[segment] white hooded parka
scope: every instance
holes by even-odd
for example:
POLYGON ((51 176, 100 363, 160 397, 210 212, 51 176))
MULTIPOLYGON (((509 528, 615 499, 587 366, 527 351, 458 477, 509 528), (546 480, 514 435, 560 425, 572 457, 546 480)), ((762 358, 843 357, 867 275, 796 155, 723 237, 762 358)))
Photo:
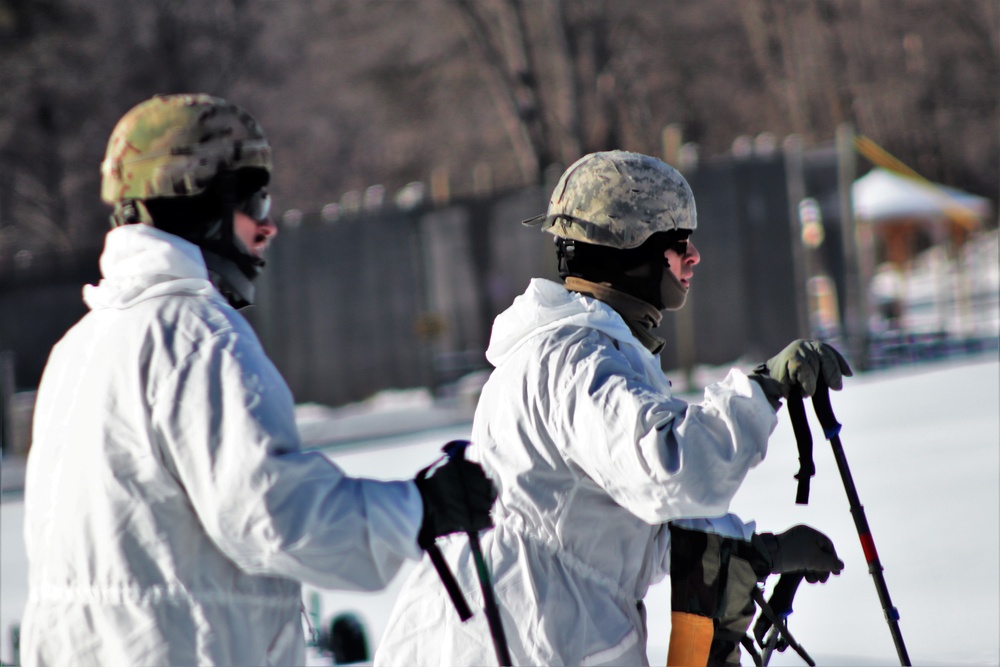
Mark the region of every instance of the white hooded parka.
MULTIPOLYGON (((688 404, 673 397, 657 358, 641 345, 618 313, 604 303, 539 278, 495 322, 486 358, 496 367, 484 387, 475 416, 469 459, 478 459, 499 488, 494 528, 481 536, 514 664, 548 665, 647 664, 645 620, 641 602, 649 586, 669 574, 669 533, 665 521, 717 517, 717 523, 698 521, 700 529, 747 537, 753 529, 726 511, 748 470, 762 460, 777 418, 760 387, 737 369, 706 389, 701 404, 688 404)), ((465 536, 453 536, 439 543, 476 615, 462 624, 428 558, 424 558, 403 588, 376 656, 376 665, 476 665, 497 664, 473 560, 465 536)))
POLYGON ((24 665, 302 665, 305 657, 300 581, 327 588, 374 590, 385 586, 406 558, 419 557, 416 537, 424 508, 414 483, 351 479, 319 452, 301 452, 291 393, 246 321, 212 286, 197 246, 147 225, 129 225, 109 232, 101 260, 102 282, 83 291, 90 311, 53 349, 38 391, 25 491, 25 536, 29 562, 29 596, 22 624, 22 659, 24 665))

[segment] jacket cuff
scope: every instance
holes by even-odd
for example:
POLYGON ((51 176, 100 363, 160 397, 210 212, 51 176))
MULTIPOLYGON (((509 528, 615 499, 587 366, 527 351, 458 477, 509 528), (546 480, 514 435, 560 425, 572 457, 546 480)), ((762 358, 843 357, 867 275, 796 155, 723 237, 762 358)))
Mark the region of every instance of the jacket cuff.
POLYGON ((762 364, 755 368, 748 378, 759 384, 772 407, 775 411, 779 410, 782 405, 781 400, 783 396, 781 392, 781 386, 779 382, 770 377, 766 364, 762 364))
POLYGON ((776 536, 772 533, 756 533, 752 539, 753 545, 764 561, 766 561, 770 573, 779 573, 780 563, 778 541, 776 536))

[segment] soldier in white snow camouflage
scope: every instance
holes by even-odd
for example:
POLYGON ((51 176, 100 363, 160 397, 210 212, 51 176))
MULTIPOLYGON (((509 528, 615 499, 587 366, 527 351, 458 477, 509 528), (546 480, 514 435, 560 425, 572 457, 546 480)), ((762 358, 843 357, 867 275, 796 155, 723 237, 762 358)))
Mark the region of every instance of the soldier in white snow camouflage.
MULTIPOLYGON (((642 603, 649 586, 670 573, 671 521, 699 518, 688 529, 714 532, 749 546, 755 527, 726 512, 747 471, 762 459, 778 417, 763 387, 738 369, 706 389, 701 403, 688 403, 673 396, 656 354, 665 342, 653 333, 664 310, 682 307, 701 255, 690 239, 697 225, 694 196, 682 174, 656 158, 623 151, 607 151, 584 156, 565 171, 553 192, 546 213, 526 222, 555 236, 562 283, 537 278, 494 323, 486 356, 495 369, 483 388, 475 416, 470 457, 481 462, 501 492, 494 510, 495 530, 483 536, 482 547, 496 584, 496 596, 514 664, 647 665, 645 612, 642 603)), ((495 664, 489 629, 481 614, 461 624, 433 568, 424 560, 401 591, 375 660, 377 665, 495 664)), ((797 549, 780 535, 773 538, 774 563, 830 571, 843 565, 817 542, 797 549)), ((464 540, 442 545, 466 596, 479 602, 475 563, 464 540)), ((657 631, 665 632, 667 619, 657 619, 657 631)), ((711 636, 714 619, 703 617, 711 636)))
POLYGON ((200 94, 157 96, 128 111, 112 133, 103 167, 102 199, 115 207, 100 264, 102 280, 83 289, 89 311, 52 350, 37 395, 32 445, 27 464, 24 508, 29 590, 22 626, 22 661, 27 665, 306 665, 301 582, 324 588, 381 589, 409 558, 419 558, 423 546, 439 534, 489 526, 494 489, 478 466, 455 458, 412 481, 386 481, 351 477, 319 452, 302 452, 292 394, 239 308, 253 301, 252 281, 263 266, 263 252, 278 231, 269 216, 270 148, 258 124, 239 107, 216 97, 200 94))

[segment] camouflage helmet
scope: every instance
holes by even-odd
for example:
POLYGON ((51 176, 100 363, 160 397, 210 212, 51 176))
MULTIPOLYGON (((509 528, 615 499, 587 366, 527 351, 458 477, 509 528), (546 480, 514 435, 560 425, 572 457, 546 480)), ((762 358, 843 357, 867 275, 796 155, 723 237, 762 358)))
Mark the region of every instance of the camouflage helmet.
POLYGON ((192 196, 204 192, 215 176, 222 171, 253 167, 270 173, 272 166, 270 146, 261 127, 245 110, 222 99, 204 94, 180 94, 176 95, 158 95, 134 107, 122 117, 112 132, 102 166, 101 200, 112 205, 125 201, 192 196))
POLYGON ((589 154, 578 160, 563 173, 551 196, 547 213, 525 221, 525 225, 536 226, 558 237, 620 249, 637 248, 653 234, 677 229, 694 230, 697 224, 694 196, 688 183, 676 169, 655 158, 637 153, 616 150, 589 154))

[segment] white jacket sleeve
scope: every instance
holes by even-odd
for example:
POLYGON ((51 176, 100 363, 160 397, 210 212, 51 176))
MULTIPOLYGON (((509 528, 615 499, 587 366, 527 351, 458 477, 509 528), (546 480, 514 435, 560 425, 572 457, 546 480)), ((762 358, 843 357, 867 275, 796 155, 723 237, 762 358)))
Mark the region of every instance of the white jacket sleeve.
POLYGON ((373 590, 384 587, 397 572, 404 558, 419 558, 420 551, 416 541, 423 510, 418 491, 411 481, 388 482, 351 478, 321 454, 301 452, 290 391, 253 336, 227 334, 203 342, 190 357, 169 365, 174 370, 154 389, 152 435, 160 443, 163 459, 183 488, 208 535, 226 555, 247 572, 285 576, 322 587, 373 590))
POLYGON ((650 524, 686 517, 710 517, 724 515, 748 470, 764 458, 768 439, 778 419, 759 386, 738 370, 732 370, 726 379, 706 388, 701 404, 688 404, 653 388, 611 344, 595 350, 591 340, 571 347, 567 358, 551 359, 550 377, 557 377, 556 395, 570 397, 566 421, 560 425, 565 434, 566 455, 607 491, 615 501, 650 524))

